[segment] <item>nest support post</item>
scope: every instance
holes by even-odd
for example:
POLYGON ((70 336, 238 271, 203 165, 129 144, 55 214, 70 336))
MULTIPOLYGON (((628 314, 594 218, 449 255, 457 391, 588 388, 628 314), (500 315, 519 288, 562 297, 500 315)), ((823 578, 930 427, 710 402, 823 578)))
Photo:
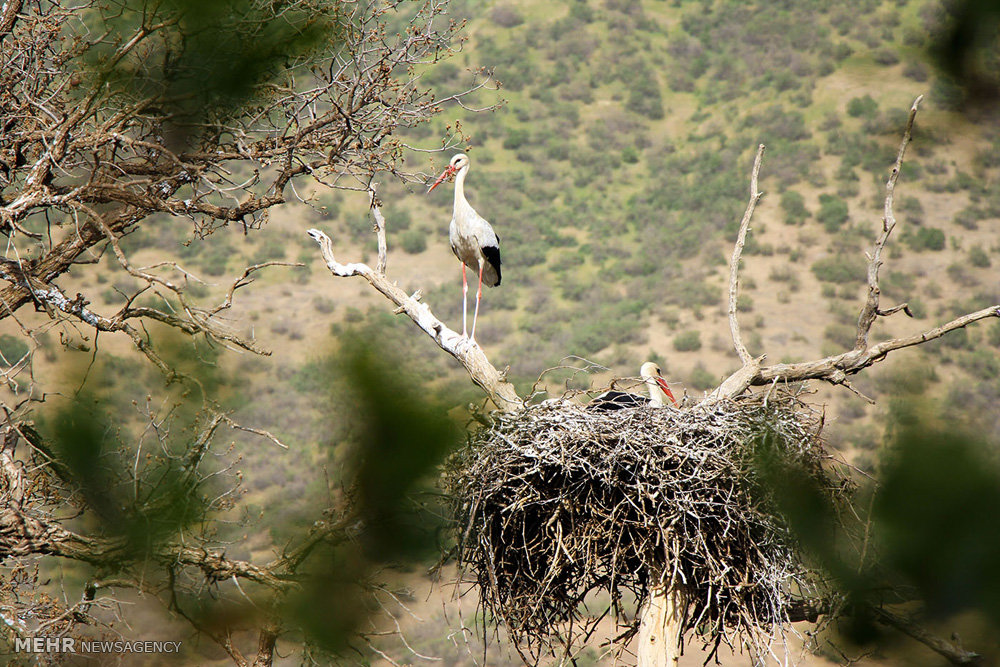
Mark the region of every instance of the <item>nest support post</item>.
POLYGON ((668 579, 662 583, 651 586, 646 601, 641 609, 637 651, 637 667, 676 667, 682 652, 682 636, 688 603, 687 597, 682 588, 668 579))

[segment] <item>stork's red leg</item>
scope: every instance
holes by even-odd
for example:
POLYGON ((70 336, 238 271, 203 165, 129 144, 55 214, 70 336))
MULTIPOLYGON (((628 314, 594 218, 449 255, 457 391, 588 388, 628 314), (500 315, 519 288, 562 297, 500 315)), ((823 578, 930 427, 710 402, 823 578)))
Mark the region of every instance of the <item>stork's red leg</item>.
POLYGON ((479 275, 479 279, 476 300, 476 304, 470 340, 475 343, 475 331, 482 290, 482 279, 484 264, 482 260, 480 260, 479 275))
POLYGON ((467 319, 467 304, 466 306, 468 288, 466 274, 466 266, 463 261, 461 265, 462 270, 463 292, 463 337, 467 337, 467 327, 466 323, 467 319))

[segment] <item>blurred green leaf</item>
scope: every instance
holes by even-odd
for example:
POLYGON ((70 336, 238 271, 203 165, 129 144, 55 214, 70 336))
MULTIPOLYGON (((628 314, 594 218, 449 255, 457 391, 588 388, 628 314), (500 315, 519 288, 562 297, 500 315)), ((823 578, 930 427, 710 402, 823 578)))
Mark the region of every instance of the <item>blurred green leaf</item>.
POLYGON ((374 570, 389 564, 401 566, 439 553, 435 537, 440 525, 438 514, 424 507, 418 497, 421 491, 429 490, 439 463, 459 442, 462 434, 448 414, 448 404, 429 398, 430 390, 395 350, 390 336, 369 330, 362 336, 358 330, 343 337, 346 342, 331 363, 311 369, 313 388, 328 388, 333 405, 328 418, 349 421, 351 437, 348 482, 359 532, 356 539, 334 547, 325 545, 313 552, 302 568, 305 580, 300 592, 289 598, 287 610, 315 644, 334 652, 343 649, 362 621, 371 613, 374 592, 370 586, 374 570))
POLYGON ((53 403, 51 409, 39 415, 37 446, 53 459, 52 470, 81 495, 90 510, 88 529, 97 534, 123 539, 120 562, 108 566, 123 566, 146 559, 156 547, 205 515, 207 504, 206 493, 217 490, 200 479, 209 471, 197 472, 189 454, 206 425, 205 397, 224 393, 227 377, 214 367, 215 350, 170 332, 149 343, 178 375, 168 378, 154 372, 144 379, 159 380, 166 398, 155 434, 138 441, 129 435, 148 429, 148 425, 130 403, 132 385, 142 374, 144 367, 106 353, 91 369, 71 372, 71 385, 80 387, 73 399, 53 403))
POLYGON ((764 438, 755 463, 766 495, 772 499, 808 554, 835 579, 848 605, 840 626, 850 640, 863 644, 883 638, 872 609, 885 604, 920 601, 920 612, 932 619, 954 619, 960 613, 973 612, 973 617, 987 620, 994 628, 1000 628, 1000 539, 1000 468, 995 445, 939 418, 932 403, 921 398, 919 393, 908 393, 893 401, 886 432, 891 436, 882 457, 879 481, 856 493, 854 508, 865 520, 865 509, 870 506, 869 544, 839 521, 837 509, 817 482, 818 478, 796 464, 790 449, 764 438))
MULTIPOLYGON (((944 24, 933 37, 930 53, 949 80, 960 87, 967 102, 983 104, 994 104, 1000 96, 1000 39, 1000 4, 993 0, 953 0, 944 4, 945 18, 944 24)), ((950 103, 954 100, 938 100, 950 103)))
POLYGON ((195 0, 128 0, 120 5, 87 15, 96 30, 107 31, 109 36, 87 54, 90 72, 116 92, 131 100, 152 98, 177 125, 199 124, 216 114, 226 117, 239 113, 258 91, 259 84, 280 78, 283 71, 299 59, 330 48, 344 35, 345 17, 340 2, 319 0, 213 0, 206 2, 195 0))
POLYGON ((125 466, 124 447, 117 437, 117 427, 109 417, 103 402, 88 393, 81 393, 75 400, 59 408, 43 432, 57 461, 56 470, 79 491, 86 503, 94 512, 92 530, 98 534, 123 538, 119 565, 146 559, 158 544, 173 537, 186 526, 196 521, 205 513, 205 502, 198 489, 198 480, 176 460, 156 457, 151 462, 136 456, 136 479, 132 480, 125 466))
POLYGON ((900 430, 891 455, 884 463, 881 482, 873 508, 874 534, 878 543, 882 566, 895 577, 915 587, 930 614, 942 616, 968 610, 977 610, 988 614, 996 627, 1000 627, 1000 549, 1000 471, 990 444, 956 430, 940 430, 920 424, 900 430))
POLYGON ((349 350, 344 367, 346 378, 358 401, 358 410, 353 416, 358 432, 358 444, 352 456, 352 464, 358 487, 359 510, 366 523, 365 537, 369 555, 379 561, 433 546, 427 542, 429 516, 419 521, 413 516, 408 496, 426 482, 446 454, 459 443, 459 432, 448 417, 446 406, 425 399, 416 380, 399 371, 406 363, 373 346, 355 345, 349 350))

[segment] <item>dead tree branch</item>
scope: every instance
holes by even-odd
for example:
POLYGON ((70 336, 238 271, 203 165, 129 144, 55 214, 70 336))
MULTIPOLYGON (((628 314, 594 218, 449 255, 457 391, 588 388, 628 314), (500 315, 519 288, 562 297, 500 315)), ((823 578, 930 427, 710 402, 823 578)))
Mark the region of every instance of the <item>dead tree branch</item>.
POLYGON ((717 400, 721 396, 736 397, 747 388, 756 374, 760 373, 760 364, 764 357, 752 358, 742 339, 737 312, 739 285, 739 267, 746 237, 755 207, 762 195, 758 188, 758 178, 765 146, 760 143, 755 157, 751 174, 750 198, 740 225, 730 265, 728 317, 734 346, 742 364, 741 369, 729 378, 712 393, 711 400, 717 400))
POLYGON ((370 208, 372 212, 374 221, 373 230, 376 234, 378 247, 378 261, 376 266, 376 270, 380 275, 385 275, 387 262, 386 222, 379 208, 374 186, 369 192, 370 202, 370 208))
POLYGON ((17 15, 21 8, 24 0, 9 0, 2 5, 2 13, 0 13, 0 41, 2 41, 5 35, 11 32, 17 19, 17 15))
POLYGON ((736 351, 744 365, 752 363, 751 357, 742 339, 737 314, 737 307, 739 287, 739 265, 751 219, 757 203, 762 195, 758 188, 758 177, 765 145, 760 143, 755 157, 751 174, 750 193, 750 198, 739 228, 730 265, 729 300, 728 313, 731 333, 736 351))
MULTIPOLYGON (((497 407, 504 411, 513 411, 524 405, 515 389, 490 362, 481 348, 448 327, 433 315, 428 305, 407 294, 383 274, 362 263, 342 264, 336 260, 333 249, 333 242, 328 235, 318 229, 311 229, 307 232, 319 245, 326 265, 335 276, 344 277, 361 276, 374 288, 398 307, 396 312, 404 313, 442 349, 456 359, 466 370, 475 384, 484 390, 497 407)), ((378 210, 378 206, 373 206, 373 211, 378 210)))
POLYGON ((863 349, 867 347, 869 334, 872 326, 878 316, 891 314, 902 309, 910 316, 906 303, 885 311, 880 310, 879 305, 880 290, 879 283, 879 270, 882 264, 882 251, 896 223, 893 211, 894 190, 902 165, 906 149, 911 138, 913 125, 919 104, 924 96, 918 96, 912 104, 896 159, 887 182, 881 231, 876 240, 872 251, 868 256, 867 284, 868 288, 867 298, 859 316, 855 349, 863 349))
POLYGON ((931 634, 926 630, 909 619, 877 606, 870 607, 876 619, 883 624, 893 628, 924 644, 954 665, 977 665, 982 664, 982 656, 974 652, 967 651, 953 644, 931 634))
POLYGON ((983 319, 1000 316, 1000 303, 961 316, 939 326, 912 336, 890 339, 869 347, 869 333, 878 316, 887 316, 902 310, 909 314, 906 303, 886 309, 880 307, 879 269, 882 264, 882 252, 896 222, 893 212, 893 197, 906 149, 910 139, 921 96, 916 99, 911 107, 898 153, 887 183, 882 228, 868 257, 867 281, 868 289, 866 301, 859 316, 855 348, 845 352, 806 362, 760 366, 758 360, 750 358, 740 338, 735 309, 735 296, 738 283, 737 266, 745 231, 748 227, 755 200, 757 174, 761 152, 759 148, 751 178, 751 201, 743 220, 731 268, 729 317, 736 350, 743 363, 742 367, 723 381, 705 400, 709 402, 725 398, 735 398, 752 386, 763 386, 778 382, 797 382, 814 379, 822 380, 850 388, 848 377, 881 361, 892 351, 922 344, 983 319))

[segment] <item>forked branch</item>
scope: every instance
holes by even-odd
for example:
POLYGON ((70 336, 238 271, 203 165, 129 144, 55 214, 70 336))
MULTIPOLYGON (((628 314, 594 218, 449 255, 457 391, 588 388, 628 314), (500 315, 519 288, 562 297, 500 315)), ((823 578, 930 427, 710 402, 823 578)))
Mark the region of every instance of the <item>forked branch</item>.
POLYGON ((737 320, 736 303, 738 295, 738 264, 756 202, 760 195, 756 187, 763 146, 759 147, 751 176, 751 198, 741 224, 731 266, 729 296, 729 316, 735 349, 743 363, 741 368, 727 378, 705 400, 710 401, 739 396, 751 386, 761 386, 779 382, 795 382, 817 379, 851 388, 846 378, 882 360, 892 351, 925 343, 980 320, 1000 316, 1000 303, 961 316, 939 326, 911 336, 891 339, 869 347, 870 330, 878 317, 891 315, 901 310, 910 314, 906 303, 884 309, 880 307, 879 269, 882 264, 882 252, 896 222, 893 212, 894 190, 910 139, 921 96, 912 104, 898 153, 887 183, 882 228, 868 257, 867 279, 868 293, 858 319, 856 342, 853 349, 817 360, 797 363, 760 366, 760 359, 751 358, 742 341, 737 320))
POLYGON ((906 149, 911 138, 913 125, 919 104, 924 96, 918 96, 912 104, 896 159, 887 182, 881 231, 875 242, 872 253, 868 255, 869 261, 867 275, 868 290, 866 302, 859 316, 855 349, 863 349, 867 347, 871 327, 878 316, 891 314, 901 309, 912 316, 905 303, 885 311, 880 310, 879 305, 880 290, 878 273, 882 262, 881 256, 886 242, 896 223, 893 211, 894 190, 901 168, 906 149))

